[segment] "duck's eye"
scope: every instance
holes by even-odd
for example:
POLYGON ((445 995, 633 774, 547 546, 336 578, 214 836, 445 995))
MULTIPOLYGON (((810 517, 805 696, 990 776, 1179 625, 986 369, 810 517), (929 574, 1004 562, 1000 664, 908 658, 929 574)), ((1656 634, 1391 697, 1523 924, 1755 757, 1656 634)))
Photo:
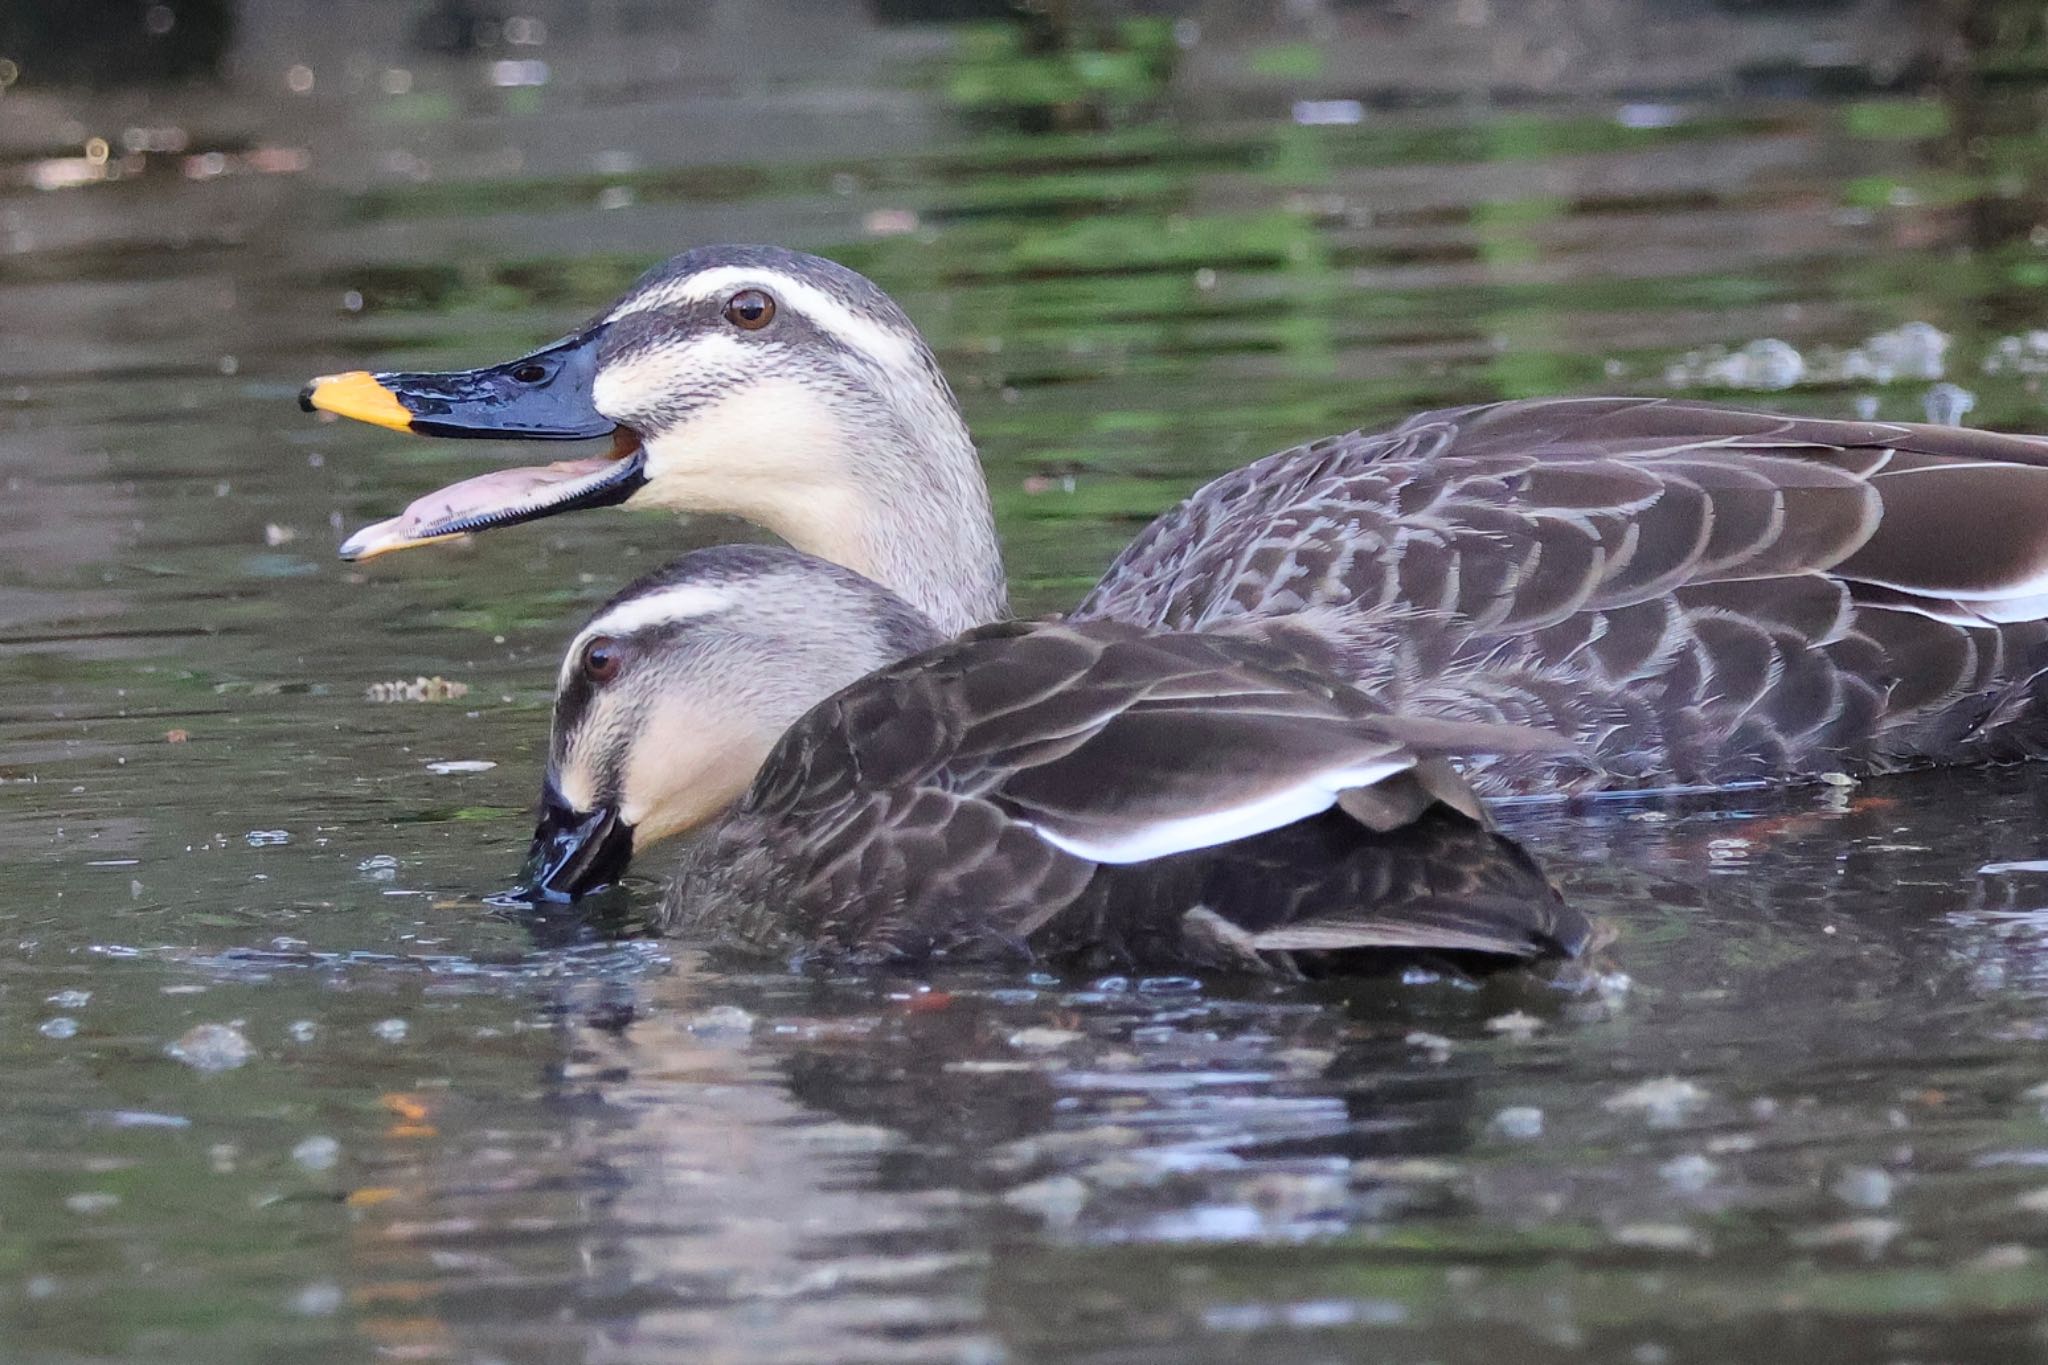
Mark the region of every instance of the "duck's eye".
POLYGON ((511 372, 511 377, 517 382, 528 384, 538 383, 546 377, 548 371, 542 364, 530 362, 519 366, 511 372))
POLYGON ((724 310, 725 320, 745 330, 759 330, 773 320, 776 310, 774 300, 766 293, 758 289, 747 289, 738 292, 728 300, 724 310))
POLYGON ((595 684, 606 684, 617 676, 623 664, 623 651, 612 637, 599 636, 591 639, 584 647, 582 659, 582 669, 587 679, 595 684))

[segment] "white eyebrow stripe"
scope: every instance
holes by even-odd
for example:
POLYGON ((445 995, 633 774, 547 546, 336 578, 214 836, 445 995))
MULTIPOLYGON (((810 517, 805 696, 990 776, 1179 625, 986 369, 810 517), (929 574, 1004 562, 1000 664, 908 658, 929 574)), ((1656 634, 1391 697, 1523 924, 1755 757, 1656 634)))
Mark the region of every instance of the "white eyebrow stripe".
POLYGON ((627 636, 655 626, 698 618, 725 610, 737 602, 733 591, 727 586, 685 583, 633 598, 612 607, 588 623, 571 643, 561 668, 560 683, 565 684, 580 661, 585 644, 595 636, 627 636))
POLYGON ((607 323, 641 312, 723 295, 748 286, 759 286, 852 349, 890 368, 913 370, 923 367, 916 338, 854 311, 829 292, 796 277, 770 269, 735 265, 712 268, 656 287, 627 299, 606 318, 607 323))

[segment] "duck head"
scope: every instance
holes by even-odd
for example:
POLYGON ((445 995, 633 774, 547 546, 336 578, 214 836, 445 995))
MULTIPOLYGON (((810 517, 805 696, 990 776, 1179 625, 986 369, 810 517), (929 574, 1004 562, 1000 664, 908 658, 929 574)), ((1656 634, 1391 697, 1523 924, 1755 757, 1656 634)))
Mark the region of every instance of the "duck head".
POLYGON ((726 246, 689 251, 648 272, 620 300, 577 332, 512 362, 450 373, 348 373, 316 379, 301 395, 302 406, 423 435, 553 441, 611 439, 604 454, 485 474, 420 498, 400 515, 358 531, 341 547, 344 558, 356 559, 578 509, 623 504, 735 515, 765 527, 793 545, 885 583, 955 630, 1003 614, 1002 578, 985 483, 957 404, 929 348, 896 303, 863 276, 827 260, 779 248, 726 246))
POLYGON ((740 796, 783 731, 812 706, 866 674, 939 643, 943 633, 896 595, 833 564, 780 547, 729 545, 694 552, 622 589, 573 640, 559 674, 539 820, 517 896, 531 900, 569 900, 617 880, 637 851, 715 818, 740 796))

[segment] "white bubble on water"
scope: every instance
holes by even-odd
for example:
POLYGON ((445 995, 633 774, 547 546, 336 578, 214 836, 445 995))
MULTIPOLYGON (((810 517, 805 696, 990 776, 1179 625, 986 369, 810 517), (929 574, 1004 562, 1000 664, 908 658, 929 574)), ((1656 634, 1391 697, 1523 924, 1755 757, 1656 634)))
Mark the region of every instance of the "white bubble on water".
POLYGON ((701 1011, 689 1020, 687 1026, 691 1033, 700 1037, 743 1037, 751 1033, 755 1025, 755 1015, 740 1007, 732 1005, 720 1005, 701 1011))
POLYGON ((340 1156, 340 1144, 335 1138, 325 1135, 313 1135, 296 1144, 292 1151, 292 1158, 297 1165, 309 1171, 322 1171, 330 1169, 337 1164, 340 1156))
POLYGON ((1948 426, 1962 426, 1964 417, 1976 406, 1977 399, 1974 393, 1953 383, 1943 382, 1931 386, 1923 397, 1923 406, 1927 420, 1934 424, 1948 426))
POLYGON ((1641 1112, 1656 1126, 1668 1126, 1680 1123, 1708 1099, 1707 1092, 1689 1080, 1669 1076, 1646 1081, 1617 1093, 1604 1101, 1602 1107, 1612 1112, 1641 1112))
POLYGON ((217 1072, 241 1067, 254 1055, 253 1047, 239 1028, 231 1024, 200 1024, 189 1030, 164 1050, 170 1056, 202 1072, 217 1072))
POLYGON ((1844 1170, 1829 1188, 1836 1199, 1852 1207, 1864 1209, 1880 1209, 1891 1203, 1895 1187, 1894 1178, 1880 1167, 1855 1167, 1844 1170))
POLYGON ((1658 1168, 1660 1176, 1675 1189, 1683 1193, 1696 1194, 1706 1189, 1720 1175, 1719 1165, 1700 1153, 1686 1153, 1665 1162, 1658 1168))
POLYGON ((1540 1108, 1529 1106, 1510 1106, 1496 1112, 1489 1125, 1493 1131, 1504 1137, 1515 1139, 1531 1139, 1542 1136, 1544 1126, 1544 1114, 1540 1108))

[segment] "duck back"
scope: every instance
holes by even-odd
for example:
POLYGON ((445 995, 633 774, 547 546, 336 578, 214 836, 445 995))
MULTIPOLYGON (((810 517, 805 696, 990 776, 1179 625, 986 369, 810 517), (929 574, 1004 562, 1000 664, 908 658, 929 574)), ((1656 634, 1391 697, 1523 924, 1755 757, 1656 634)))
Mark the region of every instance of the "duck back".
POLYGON ((1274 455, 1212 482, 1145 530, 1072 615, 1188 632, 1283 620, 1324 646, 1323 663, 1392 711, 1540 726, 1570 736, 1595 762, 1573 768, 1511 756, 1471 766, 1483 794, 1736 782, 2036 756, 2048 742, 2041 695, 2048 648, 2048 441, 1913 424, 1823 421, 1664 400, 1555 398, 1425 413, 1384 434, 1339 436, 1274 455))

